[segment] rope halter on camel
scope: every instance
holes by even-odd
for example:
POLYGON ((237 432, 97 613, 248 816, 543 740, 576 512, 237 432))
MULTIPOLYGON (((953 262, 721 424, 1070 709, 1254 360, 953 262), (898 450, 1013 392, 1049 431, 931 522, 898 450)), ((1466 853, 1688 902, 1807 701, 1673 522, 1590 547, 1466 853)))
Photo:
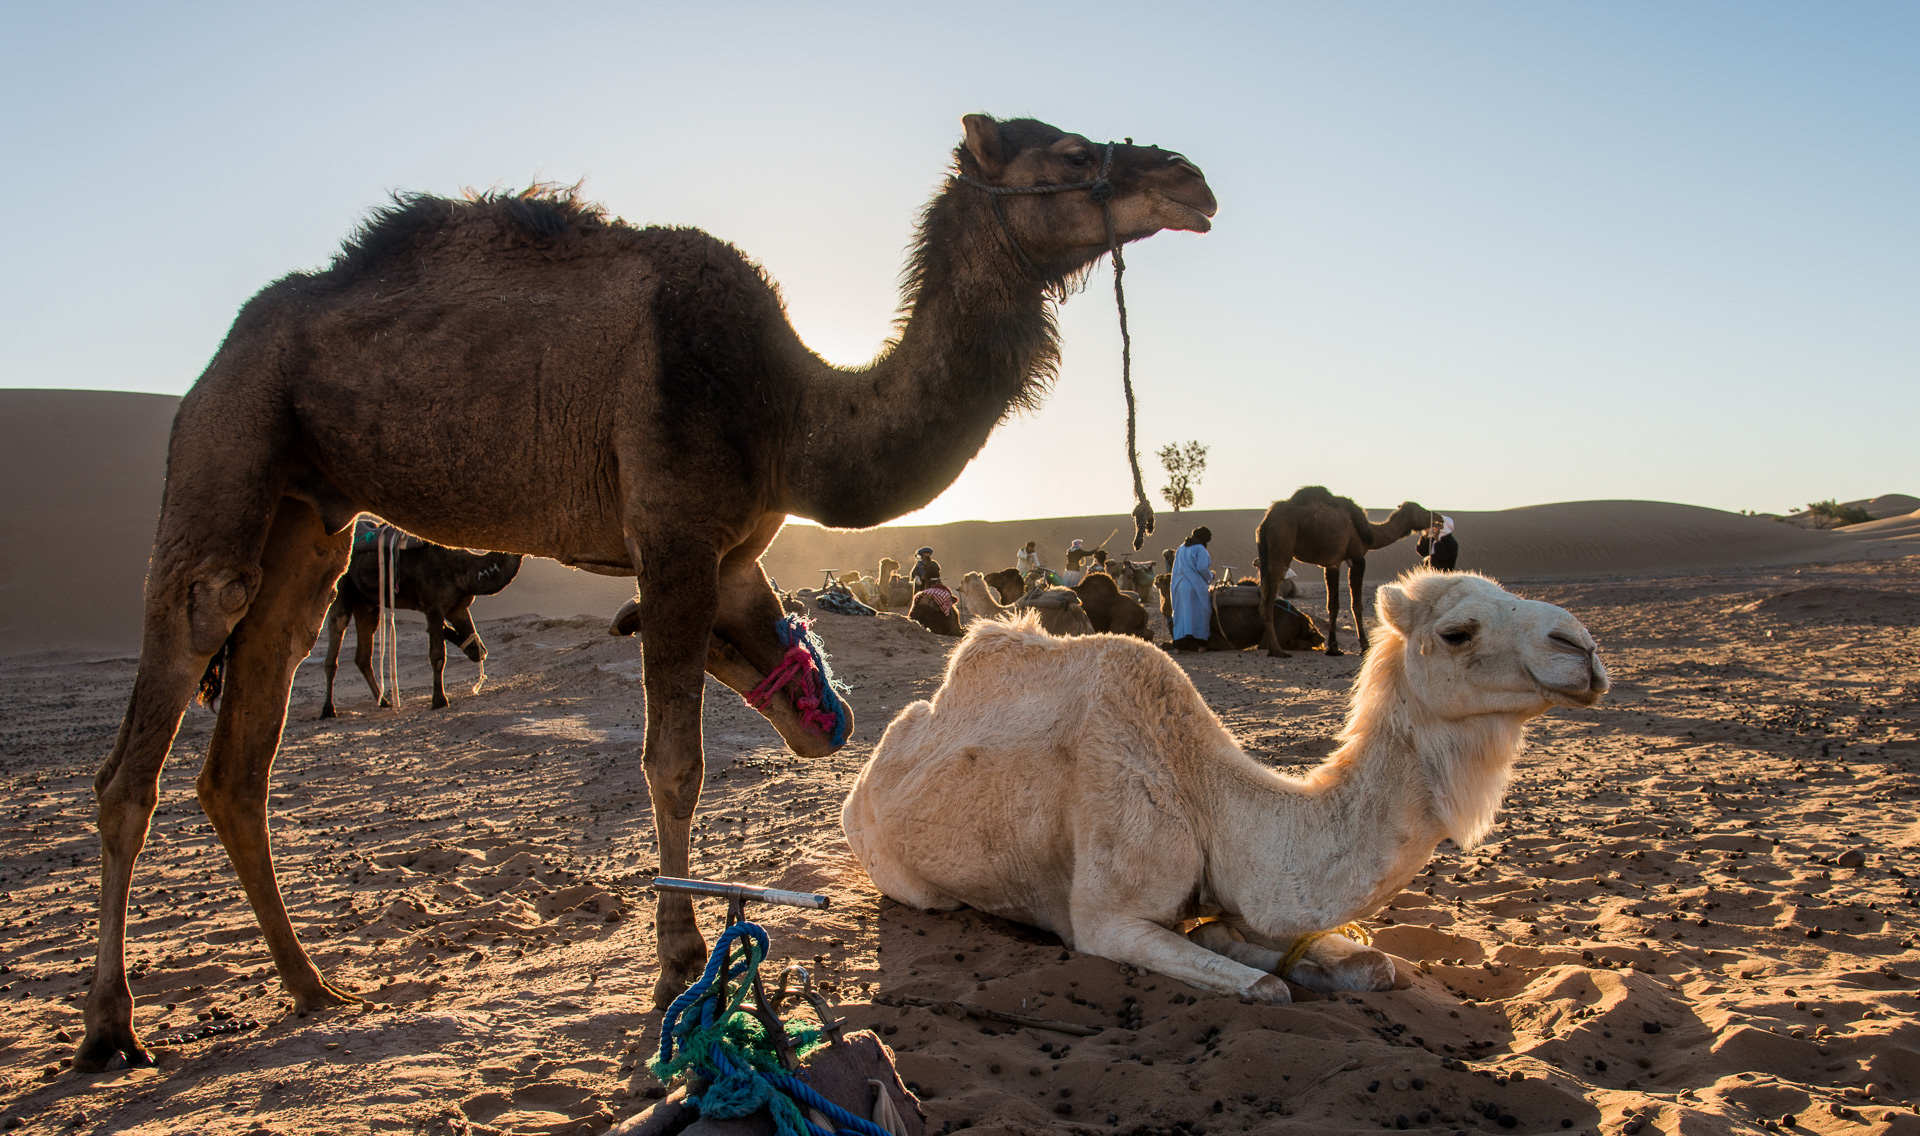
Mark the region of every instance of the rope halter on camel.
POLYGON ((1029 277, 1044 280, 1007 223, 999 201, 1002 196, 1025 196, 1084 191, 1101 206, 1108 248, 1114 267, 1114 284, 1123 351, 1123 388, 1127 409, 1127 451, 1135 498, 1132 514, 1136 525, 1133 550, 1142 550, 1146 536, 1154 532, 1155 516, 1145 492, 1137 452, 1137 420, 1136 401, 1130 375, 1130 336, 1123 283, 1125 263, 1110 207, 1116 189, 1109 177, 1116 143, 1107 141, 1098 175, 1086 182, 1027 186, 999 186, 956 171, 956 180, 987 193, 995 218, 1029 277))
POLYGON ((786 650, 781 660, 745 698, 751 707, 762 709, 779 692, 790 685, 794 687, 792 702, 806 728, 825 737, 836 747, 845 744, 852 720, 843 696, 849 688, 834 678, 824 646, 807 619, 789 613, 775 623, 776 634, 786 650))

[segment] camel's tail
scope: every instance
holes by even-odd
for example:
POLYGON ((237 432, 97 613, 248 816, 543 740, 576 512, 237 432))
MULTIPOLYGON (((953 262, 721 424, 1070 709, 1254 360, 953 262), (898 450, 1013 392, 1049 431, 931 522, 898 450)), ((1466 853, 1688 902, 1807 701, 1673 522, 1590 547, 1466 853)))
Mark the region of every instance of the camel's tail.
POLYGON ((211 658, 197 688, 196 697, 201 704, 211 708, 216 707, 222 692, 225 668, 231 651, 233 637, 229 636, 219 649, 211 658))

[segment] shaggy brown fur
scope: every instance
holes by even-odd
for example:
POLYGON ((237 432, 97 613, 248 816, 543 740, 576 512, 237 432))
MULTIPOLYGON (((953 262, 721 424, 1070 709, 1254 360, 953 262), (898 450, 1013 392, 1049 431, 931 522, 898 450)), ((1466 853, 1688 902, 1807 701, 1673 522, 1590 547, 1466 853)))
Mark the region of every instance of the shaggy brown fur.
MULTIPOLYGON (((1059 359, 1051 297, 1107 251, 1109 227, 1125 242, 1168 228, 1207 230, 1216 203, 1199 170, 1179 155, 1148 146, 1115 146, 1106 205, 1081 192, 1008 197, 998 220, 989 196, 956 175, 1014 187, 1086 181, 1102 152, 1088 140, 1039 122, 968 116, 951 175, 926 209, 908 262, 898 337, 866 368, 838 370, 804 347, 765 273, 731 246, 693 229, 629 227, 565 192, 485 195, 461 202, 411 194, 378 211, 324 272, 291 274, 253 297, 178 412, 147 590, 141 659, 122 729, 95 782, 103 860, 97 957, 75 1069, 151 1060, 134 1033, 123 941, 132 875, 181 713, 213 655, 227 652, 227 689, 199 785, 200 801, 245 887, 282 981, 299 1012, 358 1000, 322 976, 300 943, 273 875, 265 804, 294 668, 310 648, 349 554, 349 522, 364 510, 439 543, 542 555, 593 571, 640 579, 646 718, 644 752, 663 874, 688 875, 692 824, 703 776, 701 713, 705 671, 744 693, 779 664, 782 609, 757 560, 791 513, 834 527, 870 527, 925 504, 950 485, 1004 416, 1042 399, 1059 359)), ((659 1000, 676 995, 707 958, 689 899, 658 896, 659 1000)), ((833 748, 803 723, 788 694, 762 710, 797 754, 822 756, 833 748)))

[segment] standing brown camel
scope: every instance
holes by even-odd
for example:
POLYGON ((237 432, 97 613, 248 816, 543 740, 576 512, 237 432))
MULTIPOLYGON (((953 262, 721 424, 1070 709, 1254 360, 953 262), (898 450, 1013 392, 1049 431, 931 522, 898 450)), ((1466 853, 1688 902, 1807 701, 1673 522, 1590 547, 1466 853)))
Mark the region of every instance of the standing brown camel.
MULTIPOLYGON (((751 698, 797 755, 822 756, 842 745, 853 722, 818 662, 818 640, 783 612, 758 560, 791 513, 834 528, 869 528, 926 504, 951 484, 1007 414, 1041 403, 1059 362, 1053 303, 1112 246, 1168 229, 1206 231, 1216 204, 1201 172, 1181 155, 1147 145, 1097 144, 1039 122, 969 115, 948 177, 923 214, 905 274, 899 335, 871 365, 848 371, 831 366, 802 344, 764 272, 730 246, 694 229, 635 229, 564 193, 399 198, 376 213, 323 272, 291 274, 252 298, 178 412, 146 595, 141 659, 122 729, 95 782, 103 854, 98 953, 75 1069, 151 1060, 134 1033, 123 942, 132 872, 156 803, 158 778, 185 706, 217 653, 225 660, 226 690, 197 788, 202 806, 236 867, 282 981, 300 1012, 357 1000, 321 976, 297 938, 274 876, 266 826, 269 780, 295 668, 313 644, 335 580, 348 563, 352 517, 366 510, 437 543, 540 555, 602 574, 639 578, 646 723, 643 751, 664 875, 689 874, 691 827, 702 781, 702 670, 751 698)), ((663 1002, 699 973, 707 953, 688 898, 660 895, 656 915, 663 1002)))
POLYGON ((392 705, 371 667, 373 631, 381 606, 381 542, 392 541, 401 545, 390 556, 394 608, 424 613, 429 631, 429 658, 432 674, 431 707, 438 709, 449 705, 443 685, 447 643, 452 642, 483 669, 487 652, 469 610, 474 597, 499 593, 515 578, 523 560, 519 555, 448 548, 424 541, 406 547, 399 532, 383 526, 367 530, 357 541, 348 568, 336 583, 333 601, 324 619, 330 639, 324 666, 326 692, 320 718, 335 717, 333 696, 338 656, 349 620, 356 626, 355 662, 380 706, 392 705))
POLYGON ((1403 502, 1384 523, 1374 524, 1351 498, 1334 496, 1324 486, 1304 486, 1287 500, 1272 504, 1256 530, 1264 632, 1260 645, 1271 656, 1289 655, 1275 634, 1273 601, 1279 597, 1279 588, 1293 559, 1324 567, 1328 610, 1325 655, 1343 655, 1337 644, 1337 620, 1339 609, 1339 565, 1347 564, 1351 611, 1362 653, 1368 649, 1369 642, 1362 612, 1366 553, 1389 545, 1430 523, 1430 512, 1413 502, 1403 502))

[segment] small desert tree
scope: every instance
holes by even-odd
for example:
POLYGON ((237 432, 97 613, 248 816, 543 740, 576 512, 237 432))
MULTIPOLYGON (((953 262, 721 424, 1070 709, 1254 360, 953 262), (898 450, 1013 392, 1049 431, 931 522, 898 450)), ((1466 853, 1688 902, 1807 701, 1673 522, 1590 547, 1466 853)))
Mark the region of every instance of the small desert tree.
POLYGON ((1867 510, 1857 505, 1843 505, 1831 499, 1809 503, 1806 511, 1814 528, 1824 529, 1865 522, 1872 519, 1867 510))
POLYGON ((1191 506, 1194 500, 1194 490, 1204 475, 1209 447, 1193 439, 1185 443, 1169 443, 1158 450, 1157 455, 1170 480, 1161 489, 1162 496, 1176 513, 1185 507, 1191 506))

